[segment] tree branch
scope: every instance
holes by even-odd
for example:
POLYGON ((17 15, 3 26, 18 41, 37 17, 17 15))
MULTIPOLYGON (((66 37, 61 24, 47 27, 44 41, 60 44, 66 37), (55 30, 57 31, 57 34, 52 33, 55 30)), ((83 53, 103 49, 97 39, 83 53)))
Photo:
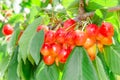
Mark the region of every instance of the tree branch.
POLYGON ((80 0, 79 7, 79 15, 81 15, 85 13, 84 6, 84 0, 80 0))
MULTIPOLYGON (((80 14, 74 19, 77 21, 81 20, 79 21, 83 20, 86 20, 88 16, 89 17, 93 17, 95 13, 95 11, 92 12, 84 13, 84 15, 82 11, 80 14)), ((117 6, 109 8, 106 10, 109 12, 120 11, 120 6, 117 6)), ((82 8, 80 8, 81 12, 82 10, 82 8)), ((83 0, 81 0, 81 1, 82 1, 83 0)))

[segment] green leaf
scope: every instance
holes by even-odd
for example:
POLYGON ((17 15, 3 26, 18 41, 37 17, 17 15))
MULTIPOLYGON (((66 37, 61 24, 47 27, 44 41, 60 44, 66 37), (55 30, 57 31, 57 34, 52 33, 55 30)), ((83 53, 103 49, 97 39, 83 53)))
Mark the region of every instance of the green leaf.
POLYGON ((62 0, 62 3, 66 10, 67 10, 68 14, 72 13, 73 14, 77 14, 78 13, 79 3, 80 0, 62 0))
POLYGON ((95 23, 99 25, 103 22, 103 19, 104 21, 107 15, 107 11, 103 9, 99 10, 98 8, 95 12, 95 14, 92 20, 94 24, 95 23))
POLYGON ((36 7, 34 6, 32 7, 31 7, 30 11, 30 15, 28 20, 30 24, 31 23, 32 23, 35 18, 36 14, 37 16, 38 11, 36 7))
POLYGON ((62 80, 98 80, 98 77, 94 67, 89 57, 84 48, 80 47, 76 47, 72 52, 70 56, 67 61, 67 62, 64 67, 64 70, 62 80))
POLYGON ((119 0, 96 0, 98 1, 94 0, 89 0, 88 3, 89 4, 85 6, 86 10, 88 11, 92 11, 98 9, 106 8, 115 6, 119 5, 119 1, 118 3, 119 0), (93 5, 94 5, 94 6, 93 7, 93 5))
POLYGON ((120 46, 116 45, 118 46, 112 45, 114 46, 106 46, 104 50, 104 54, 105 60, 108 66, 112 71, 112 72, 117 74, 120 75, 120 60, 119 62, 120 58, 120 46))
POLYGON ((30 63, 28 59, 27 59, 25 64, 22 60, 18 63, 17 72, 18 76, 21 77, 21 80, 31 80, 32 77, 34 72, 33 73, 34 70, 32 69, 34 69, 32 64, 30 63))
POLYGON ((18 80, 17 69, 18 61, 17 60, 18 52, 18 48, 17 46, 14 52, 12 57, 11 58, 8 68, 8 80, 18 80))
POLYGON ((109 79, 108 75, 107 75, 102 62, 98 56, 96 58, 96 68, 98 73, 99 79, 100 80, 109 80, 109 79))
POLYGON ((40 50, 44 41, 44 31, 42 30, 38 32, 33 36, 33 37, 30 43, 30 53, 34 60, 37 65, 38 65, 38 64, 40 60, 40 50))
POLYGON ((54 64, 50 66, 48 66, 45 64, 44 64, 43 60, 39 65, 35 73, 36 79, 34 80, 58 80, 59 76, 59 72, 57 66, 54 64))
POLYGON ((27 56, 29 53, 30 46, 29 48, 30 42, 31 40, 34 35, 34 34, 36 31, 37 26, 41 23, 42 23, 42 18, 40 17, 36 19, 35 20, 35 21, 29 25, 22 35, 19 42, 19 47, 20 45, 19 51, 24 62, 26 61, 27 56))
POLYGON ((12 23, 11 24, 19 22, 23 22, 24 20, 24 18, 23 14, 14 14, 16 15, 11 16, 8 21, 8 23, 12 23))
POLYGON ((9 60, 9 56, 5 56, 7 57, 3 57, 5 58, 1 60, 3 61, 0 61, 0 77, 3 77, 4 76, 6 69, 7 71, 9 60))
MULTIPOLYGON (((104 56, 104 54, 100 52, 98 52, 97 56, 99 57, 100 61, 101 62, 103 67, 104 67, 104 70, 109 79, 110 80, 116 80, 115 75, 109 68, 106 63, 104 56)), ((96 63, 97 65, 97 60, 96 63)))
POLYGON ((13 34, 12 37, 11 37, 9 42, 7 46, 7 50, 10 55, 12 55, 13 52, 15 47, 16 43, 17 42, 20 31, 20 29, 16 29, 13 34))

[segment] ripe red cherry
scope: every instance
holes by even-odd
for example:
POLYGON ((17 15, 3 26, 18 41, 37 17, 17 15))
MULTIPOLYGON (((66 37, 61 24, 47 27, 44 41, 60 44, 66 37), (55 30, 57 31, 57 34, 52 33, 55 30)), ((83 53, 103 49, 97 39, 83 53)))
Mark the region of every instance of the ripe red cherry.
POLYGON ((63 28, 60 28, 56 31, 55 36, 56 40, 58 43, 62 43, 63 44, 65 40, 65 36, 66 32, 63 28))
POLYGON ((72 45, 74 45, 74 38, 75 32, 74 31, 70 31, 66 33, 65 38, 65 44, 72 45))
POLYGON ((9 24, 5 24, 2 29, 2 33, 7 36, 7 35, 11 35, 12 34, 14 30, 12 26, 9 24))
POLYGON ((46 65, 50 65, 54 64, 55 59, 56 58, 50 55, 46 56, 43 56, 43 60, 46 65))
POLYGON ((44 25, 39 25, 36 30, 38 32, 43 29, 46 33, 48 31, 48 27, 44 25))
POLYGON ((65 63, 70 53, 70 49, 65 49, 63 48, 60 52, 58 56, 58 58, 59 62, 64 63, 65 63))
POLYGON ((52 56, 57 56, 59 53, 61 49, 61 45, 57 43, 52 43, 50 46, 50 52, 52 56))
POLYGON ((100 32, 103 36, 108 37, 112 37, 114 34, 114 28, 112 24, 107 22, 103 22, 99 30, 99 34, 100 32))
POLYGON ((73 30, 74 30, 74 29, 76 25, 76 21, 72 19, 69 19, 65 21, 63 25, 65 27, 62 27, 68 31, 73 30))
POLYGON ((50 54, 50 44, 46 43, 44 43, 40 51, 43 56, 46 56, 50 54))
POLYGON ((87 35, 90 37, 94 37, 95 38, 97 36, 99 29, 97 25, 95 24, 89 24, 88 26, 87 24, 86 31, 87 35))
POLYGON ((76 30, 75 33, 74 37, 74 41, 77 46, 82 46, 85 42, 87 38, 87 34, 85 32, 78 30, 76 30))
POLYGON ((45 34, 45 42, 50 43, 54 43, 55 41, 55 32, 51 30, 48 30, 45 34))

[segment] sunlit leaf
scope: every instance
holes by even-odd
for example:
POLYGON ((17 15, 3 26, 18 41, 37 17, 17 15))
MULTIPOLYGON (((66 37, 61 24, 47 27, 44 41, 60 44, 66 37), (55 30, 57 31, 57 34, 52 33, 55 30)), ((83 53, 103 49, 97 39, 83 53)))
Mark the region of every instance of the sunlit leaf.
POLYGON ((40 31, 34 35, 31 41, 30 46, 30 53, 34 60, 36 64, 38 64, 40 60, 40 48, 41 48, 44 41, 44 31, 42 30, 40 31))
POLYGON ((35 73, 36 77, 36 80, 58 80, 59 75, 59 71, 56 65, 54 64, 50 66, 48 66, 45 64, 44 64, 43 60, 39 65, 36 71, 36 75, 35 73))
POLYGON ((8 68, 8 80, 18 80, 17 69, 18 61, 17 60, 18 52, 18 48, 17 46, 10 61, 8 68), (12 74, 11 75, 11 73, 12 73, 12 74))
POLYGON ((116 45, 118 46, 113 45, 115 46, 106 46, 104 50, 104 53, 105 59, 109 68, 113 71, 112 72, 117 74, 120 75, 120 60, 119 62, 120 58, 120 46, 116 45))
POLYGON ((40 18, 42 17, 38 18, 31 24, 30 24, 24 32, 20 39, 19 44, 20 46, 19 51, 24 62, 25 62, 26 59, 28 54, 29 54, 30 46, 29 48, 30 42, 36 31, 37 26, 42 22, 42 18, 40 18))
POLYGON ((98 80, 98 77, 95 69, 89 57, 84 48, 80 47, 76 47, 73 51, 68 59, 68 60, 64 67, 63 75, 62 80, 98 80))

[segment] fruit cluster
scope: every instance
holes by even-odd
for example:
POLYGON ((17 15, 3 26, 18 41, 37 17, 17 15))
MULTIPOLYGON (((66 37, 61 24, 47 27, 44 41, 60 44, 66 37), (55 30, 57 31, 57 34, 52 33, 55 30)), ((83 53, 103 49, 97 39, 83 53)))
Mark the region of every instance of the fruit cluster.
POLYGON ((42 29, 44 30, 45 34, 44 44, 43 45, 40 51, 40 52, 43 56, 43 61, 48 65, 52 65, 55 61, 58 66, 59 61, 61 63, 65 63, 72 50, 75 46, 83 46, 86 50, 92 61, 93 60, 95 59, 97 48, 96 50, 97 46, 99 50, 102 51, 103 49, 103 45, 111 45, 112 43, 112 37, 114 33, 114 29, 112 25, 113 24, 111 24, 107 22, 103 22, 101 26, 99 27, 95 24, 91 24, 87 25, 85 31, 77 30, 75 30, 76 25, 76 21, 73 20, 73 19, 69 19, 64 22, 63 27, 60 28, 55 31, 53 30, 48 30, 48 27, 47 27, 43 25, 39 25, 37 28, 37 32, 41 30, 42 29))

